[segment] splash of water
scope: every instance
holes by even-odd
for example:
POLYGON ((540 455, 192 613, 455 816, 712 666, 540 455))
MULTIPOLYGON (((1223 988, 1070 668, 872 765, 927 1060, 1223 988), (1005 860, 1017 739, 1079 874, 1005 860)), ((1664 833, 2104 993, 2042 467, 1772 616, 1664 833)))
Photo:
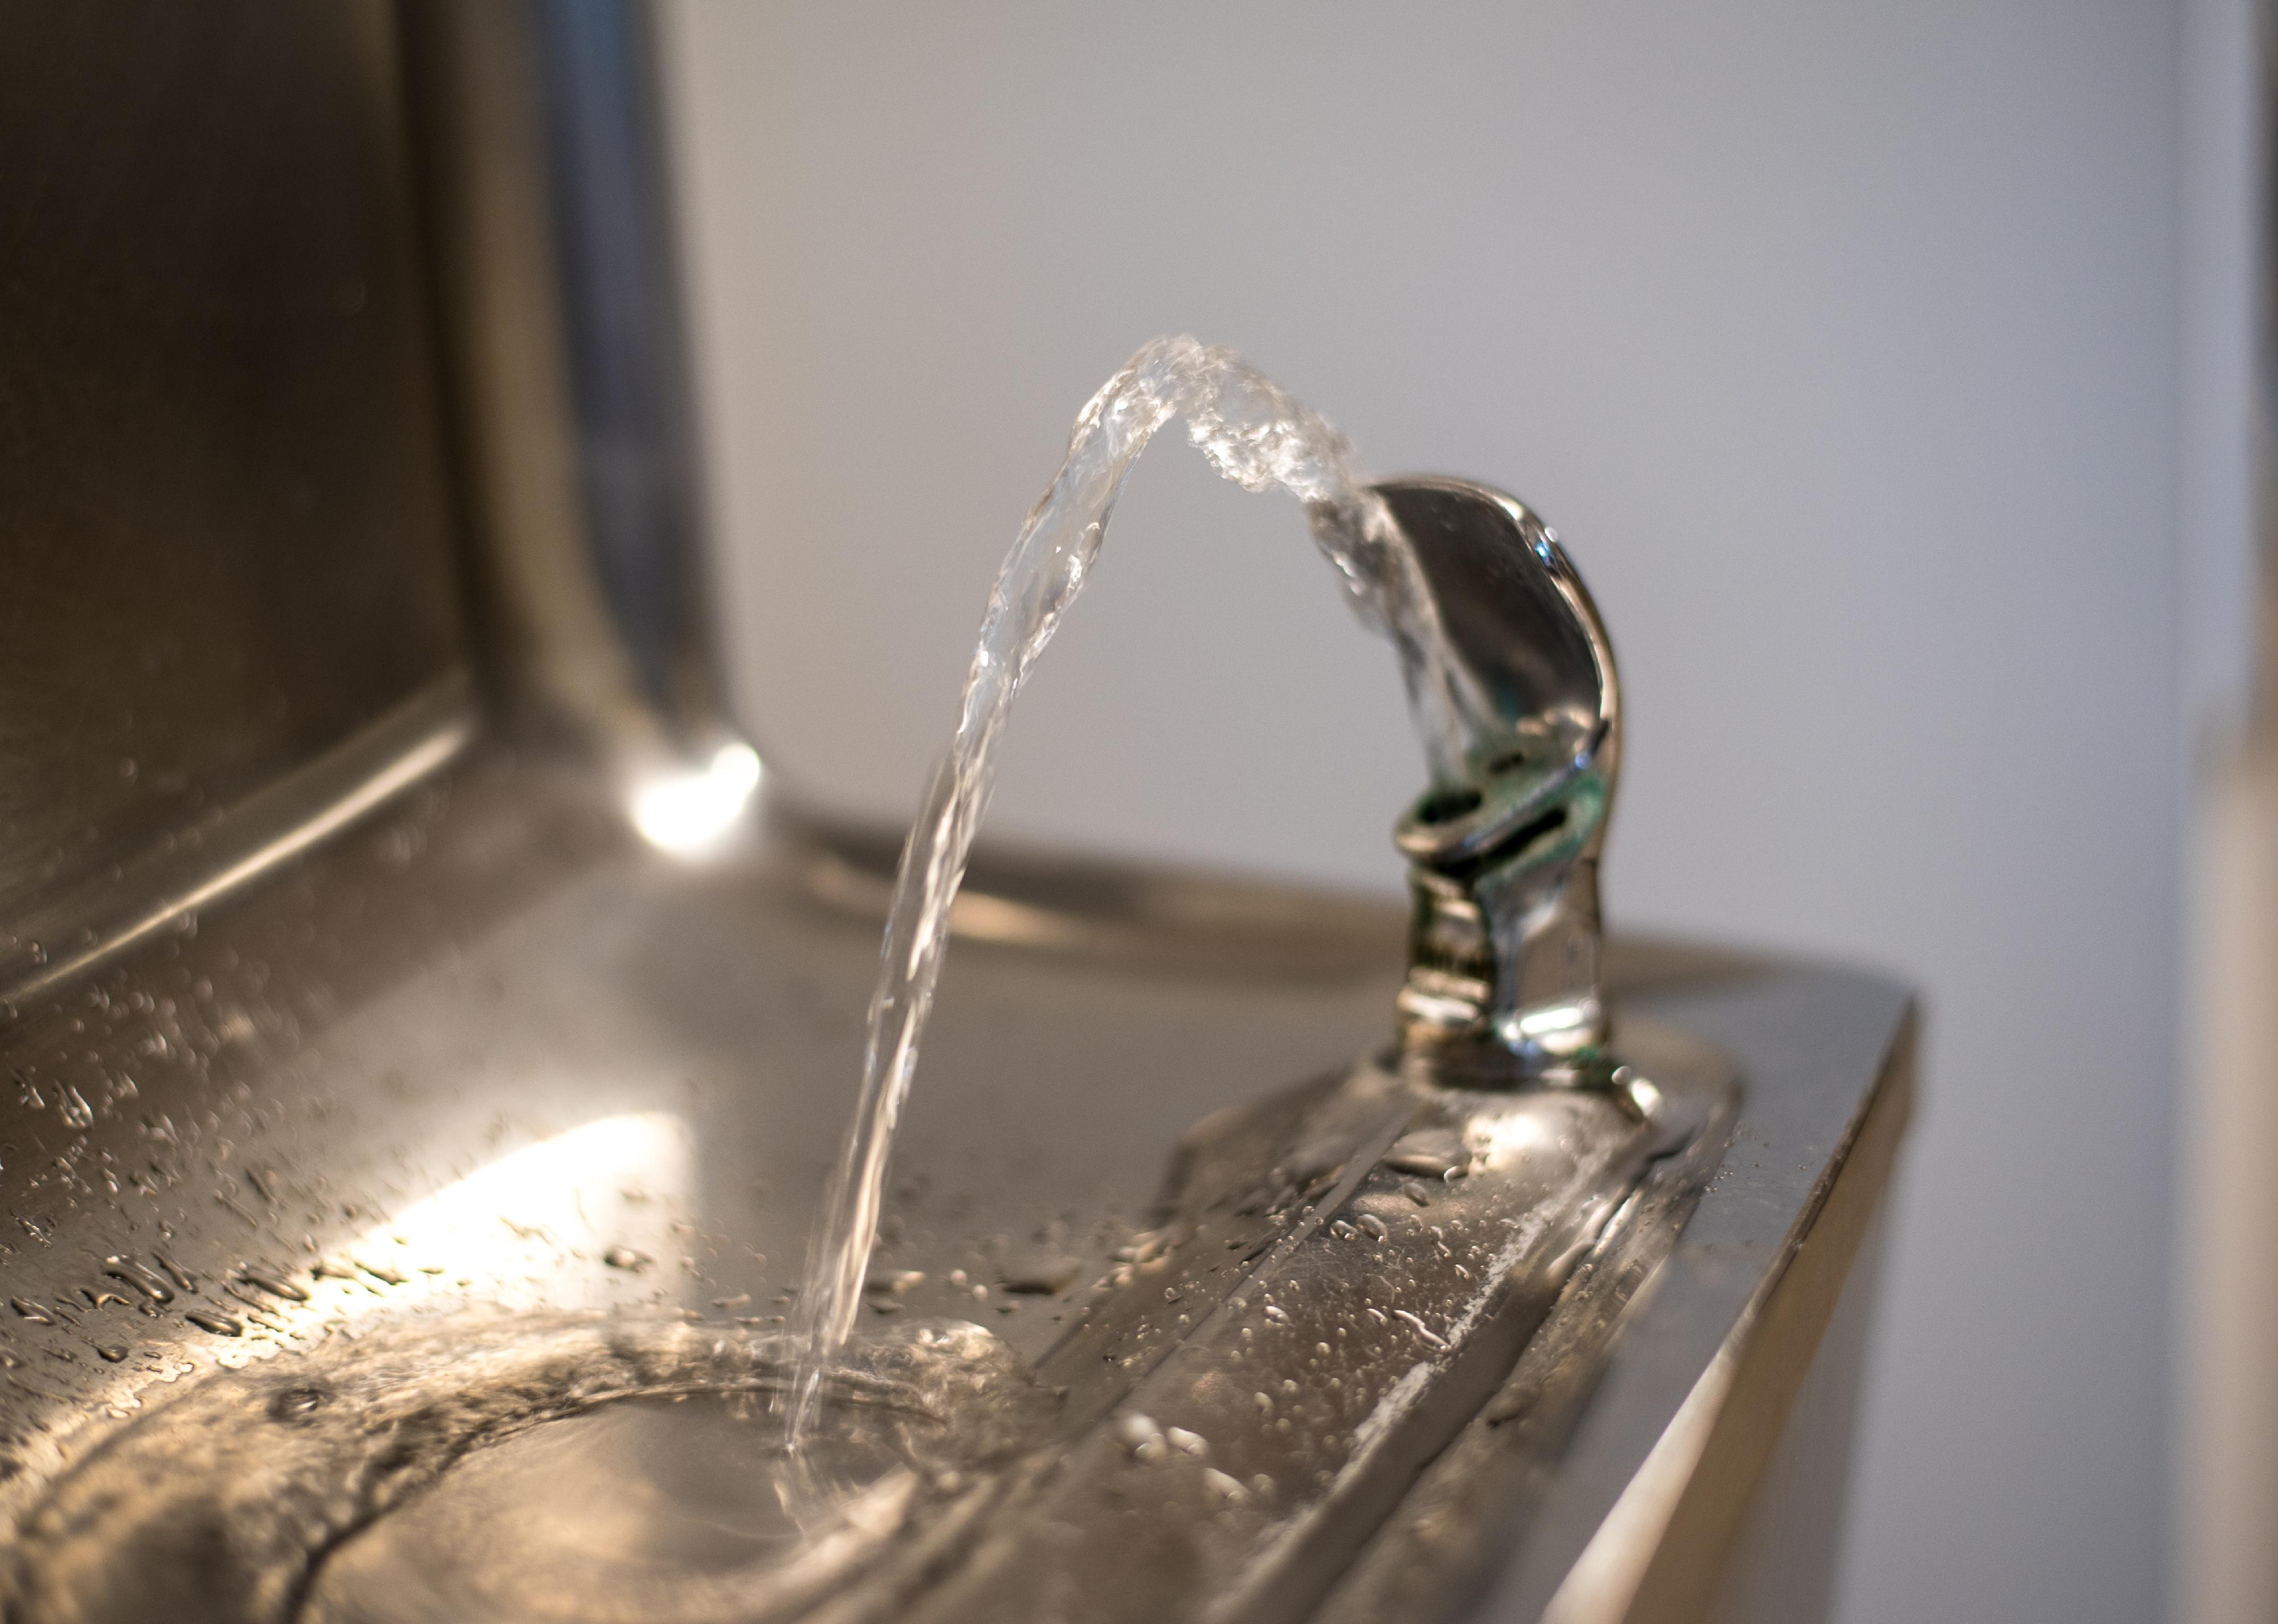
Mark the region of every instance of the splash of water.
POLYGON ((1460 784, 1472 746, 1494 735, 1494 711, 1446 652, 1435 607, 1397 525, 1354 470, 1350 445, 1334 426, 1227 350, 1178 335, 1144 344, 1078 415, 1062 466, 1024 523, 999 572, 983 618, 950 748, 936 769, 900 858, 873 998, 857 1108, 811 1244, 794 1344, 799 1360, 788 1411, 787 1444, 795 1453, 813 1423, 825 1374, 852 1328, 877 1228, 889 1153, 912 1079, 947 938, 949 912, 993 787, 996 750, 1016 693, 1089 575, 1127 471, 1157 431, 1182 416, 1191 441, 1223 476, 1255 493, 1282 489, 1304 502, 1312 533, 1363 622, 1394 642, 1433 781, 1460 784))

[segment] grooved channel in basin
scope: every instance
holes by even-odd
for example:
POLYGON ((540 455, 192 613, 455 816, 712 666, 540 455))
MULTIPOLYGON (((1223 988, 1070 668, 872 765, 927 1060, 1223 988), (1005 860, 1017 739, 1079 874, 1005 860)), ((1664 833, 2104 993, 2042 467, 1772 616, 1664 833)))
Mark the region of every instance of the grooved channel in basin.
POLYGON ((794 1463, 781 1452, 784 1338, 677 1322, 453 1316, 274 1360, 197 1383, 103 1442, 49 1489, 0 1560, 0 1615, 21 1624, 472 1624, 472 1620, 756 1624, 811 1610, 887 1544, 952 1531, 1005 1461, 1032 1443, 1047 1408, 1017 1360, 979 1327, 945 1322, 903 1328, 833 1371, 823 1398, 830 1423, 819 1446, 794 1463))

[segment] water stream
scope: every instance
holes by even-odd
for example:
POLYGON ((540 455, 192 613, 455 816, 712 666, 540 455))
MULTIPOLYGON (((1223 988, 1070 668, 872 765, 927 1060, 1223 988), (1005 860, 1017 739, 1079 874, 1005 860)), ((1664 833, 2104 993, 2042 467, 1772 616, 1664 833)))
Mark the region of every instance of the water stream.
POLYGON ((950 747, 935 770, 900 858, 871 1005, 856 1109, 813 1238, 793 1334, 797 1365, 785 1420, 787 1450, 796 1457, 814 1423, 824 1379, 854 1325, 877 1228, 888 1161, 946 947, 949 912, 994 784, 997 747, 1018 689, 1087 578, 1128 470, 1159 428, 1183 417, 1190 440, 1223 476, 1253 492, 1284 490, 1303 502, 1313 534, 1363 622, 1394 642, 1433 783, 1461 784, 1472 747, 1494 737, 1494 711, 1447 653, 1434 604, 1399 530, 1354 469, 1351 448, 1338 430, 1229 351, 1178 335, 1144 344, 1077 416, 1064 463, 1025 521, 999 572, 982 624, 950 747))

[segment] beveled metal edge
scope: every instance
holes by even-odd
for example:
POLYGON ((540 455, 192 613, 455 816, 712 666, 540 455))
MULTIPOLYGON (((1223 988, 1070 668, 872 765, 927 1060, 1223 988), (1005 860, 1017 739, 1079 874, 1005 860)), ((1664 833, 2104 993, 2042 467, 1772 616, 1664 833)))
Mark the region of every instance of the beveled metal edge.
POLYGON ((1503 1383, 1443 1452, 1425 1468, 1408 1495, 1328 1597, 1316 1624, 1394 1624, 1394 1620, 1460 1617, 1496 1579, 1516 1540, 1524 1538, 1632 1312, 1641 1307, 1729 1147, 1739 1102, 1730 1093, 1684 1150, 1655 1162, 1527 1344, 1503 1383))
POLYGON ((1869 1223, 1885 1204, 1896 1149, 1912 1110, 1915 1010, 1902 989, 1886 979, 1643 945, 1642 959, 1613 974, 1618 1000, 1735 1046, 1747 1074, 1747 1095, 1721 1169, 1673 1158, 1638 1197, 1678 1213, 1684 1228, 1674 1246, 1640 1245, 1640 1230, 1617 1229, 1579 1273, 1499 1395, 1426 1473, 1324 1610, 1322 1624, 1374 1624, 1424 1617, 1600 1623, 1702 1618, 1718 1603, 1721 1572, 1798 1396, 1816 1371, 1821 1343, 1869 1223))
POLYGON ((8 1017, 169 928, 187 927, 199 910, 241 891, 453 761, 477 735, 478 716, 471 680, 455 670, 402 702, 386 714, 201 824, 43 901, 10 926, 13 939, 0 953, 0 1015, 8 1017))
POLYGON ((1919 1017, 1909 1005, 1873 1089, 1861 1102, 1845 1142, 1821 1172, 1809 1198, 1721 1347, 1541 1614, 1546 1624, 1661 1624, 1701 1617, 1835 1308, 1860 1246, 1889 1184, 1913 1106, 1919 1017))

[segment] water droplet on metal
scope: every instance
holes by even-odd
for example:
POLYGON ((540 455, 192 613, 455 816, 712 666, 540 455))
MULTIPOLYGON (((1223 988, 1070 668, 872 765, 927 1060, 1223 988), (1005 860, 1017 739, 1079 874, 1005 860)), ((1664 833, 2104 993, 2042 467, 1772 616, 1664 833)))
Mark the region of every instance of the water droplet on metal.
POLYGON ((1649 1080, 1626 1067, 1618 1069, 1612 1079, 1616 1099, 1628 1115, 1641 1122, 1653 1121, 1662 1113, 1665 1099, 1660 1089, 1649 1080))
POLYGON ((1449 1129, 1427 1129, 1410 1132, 1395 1142, 1385 1156, 1385 1165, 1395 1170, 1426 1176, 1442 1177, 1465 1165, 1469 1155, 1458 1134, 1449 1129))
POLYGON ((654 1260, 648 1255, 629 1246, 617 1245, 608 1248, 603 1254, 603 1260, 608 1267, 631 1272, 638 1272, 650 1268, 654 1260))
POLYGON ((172 1301, 175 1294, 172 1289, 154 1273, 126 1256, 115 1254, 106 1259, 105 1276, 129 1286, 153 1302, 161 1303, 172 1301))
POLYGON ((1235 1478, 1216 1468, 1205 1468, 1201 1475, 1204 1490, 1214 1499, 1231 1505, 1245 1504, 1250 1498, 1250 1491, 1235 1478))
POLYGON ((1167 1456, 1167 1449, 1161 1429, 1152 1419, 1143 1413, 1131 1413, 1118 1417, 1113 1424, 1113 1430, 1118 1439, 1134 1457, 1150 1464, 1158 1463, 1167 1456))
POLYGON ((202 1310, 194 1310, 186 1314, 185 1317, 188 1322, 212 1334, 234 1337, 243 1335, 244 1328, 242 1321, 230 1315, 202 1310))
POLYGON ((241 1271, 239 1277, 245 1283, 273 1296, 304 1304, 310 1300, 309 1294, 298 1286, 265 1273, 248 1269, 241 1271))
POLYGON ((330 1396, 327 1389, 315 1384, 296 1384, 281 1390, 270 1400, 269 1412, 272 1418, 281 1421, 290 1421, 310 1415, 325 1405, 330 1396))
POLYGON ((1410 1326, 1419 1337, 1434 1348, 1444 1349, 1449 1345, 1445 1340, 1428 1328, 1419 1317, 1409 1311, 1396 1308, 1393 1313, 1394 1316, 1410 1326))
POLYGON ((1006 1291, 1032 1295, 1054 1295, 1069 1288, 1082 1269, 1081 1259, 1055 1253, 1042 1253, 1018 1257, 1007 1261, 999 1272, 1000 1283, 1006 1291))

